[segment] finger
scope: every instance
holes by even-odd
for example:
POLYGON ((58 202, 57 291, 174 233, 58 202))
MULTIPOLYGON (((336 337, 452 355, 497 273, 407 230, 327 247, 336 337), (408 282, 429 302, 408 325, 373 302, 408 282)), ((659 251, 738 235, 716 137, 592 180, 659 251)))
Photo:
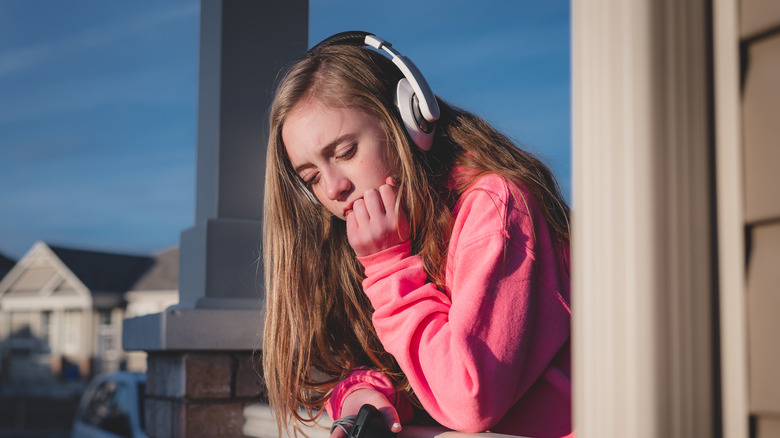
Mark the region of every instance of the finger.
POLYGON ((346 438, 347 435, 344 430, 343 431, 340 427, 336 427, 332 434, 331 433, 329 438, 346 438))
POLYGON ((376 189, 369 189, 364 193, 363 198, 370 218, 376 219, 381 217, 385 215, 386 211, 383 204, 382 199, 379 193, 376 189))
POLYGON ((394 216, 397 197, 397 192, 395 188, 388 184, 380 186, 379 191, 380 196, 382 200, 384 210, 389 216, 392 212, 393 216, 394 216))
POLYGON ((357 199, 353 204, 353 214, 355 217, 357 224, 357 229, 363 228, 363 227, 368 225, 370 218, 368 211, 367 211, 364 199, 357 199))
POLYGON ((357 414, 361 406, 365 404, 373 405, 381 413, 386 424, 395 434, 401 430, 400 420, 397 412, 395 408, 383 394, 374 389, 358 389, 347 397, 342 408, 341 415, 352 415, 357 414))
POLYGON ((347 213, 346 220, 346 227, 348 240, 351 245, 353 244, 352 240, 352 236, 355 236, 358 230, 358 226, 356 216, 353 209, 347 213))
POLYGON ((400 423, 400 419, 396 409, 388 403, 386 406, 378 407, 378 409, 382 415, 388 428, 393 432, 396 433, 400 432, 402 428, 400 423))

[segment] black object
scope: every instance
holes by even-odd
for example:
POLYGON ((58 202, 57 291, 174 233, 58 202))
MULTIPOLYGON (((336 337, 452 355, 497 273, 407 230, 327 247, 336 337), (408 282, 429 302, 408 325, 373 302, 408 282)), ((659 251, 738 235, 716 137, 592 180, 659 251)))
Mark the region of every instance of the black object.
POLYGON ((358 413, 355 423, 350 432, 348 438, 394 438, 397 434, 392 432, 387 426, 381 413, 372 405, 366 404, 361 407, 358 413))

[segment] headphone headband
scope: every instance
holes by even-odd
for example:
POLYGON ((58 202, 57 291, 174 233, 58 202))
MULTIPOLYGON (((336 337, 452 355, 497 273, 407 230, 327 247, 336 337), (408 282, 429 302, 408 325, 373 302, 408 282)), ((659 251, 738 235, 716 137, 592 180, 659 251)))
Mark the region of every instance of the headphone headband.
POLYGON ((324 46, 335 44, 361 46, 365 45, 365 39, 367 35, 373 35, 364 31, 344 31, 346 32, 341 32, 328 37, 309 49, 309 53, 315 52, 324 46))
POLYGON ((434 128, 432 124, 440 117, 440 110, 434 94, 424 77, 414 63, 399 52, 388 42, 370 33, 362 31, 346 31, 330 36, 310 49, 308 53, 313 53, 325 46, 337 44, 342 45, 367 46, 383 51, 389 55, 392 62, 403 74, 406 80, 402 80, 397 86, 396 95, 396 102, 404 122, 411 137, 421 149, 426 150, 431 148, 434 128))

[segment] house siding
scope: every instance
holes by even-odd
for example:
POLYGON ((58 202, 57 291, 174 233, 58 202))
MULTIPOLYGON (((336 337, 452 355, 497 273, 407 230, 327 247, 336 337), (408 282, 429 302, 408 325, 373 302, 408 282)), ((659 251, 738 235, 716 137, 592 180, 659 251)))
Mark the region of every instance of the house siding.
POLYGON ((780 380, 776 378, 780 367, 780 319, 776 318, 780 307, 780 207, 780 197, 777 191, 780 186, 780 173, 777 168, 780 163, 780 61, 780 2, 768 0, 742 0, 740 26, 743 72, 742 119, 744 170, 744 212, 747 241, 747 263, 748 394, 748 403, 753 426, 753 436, 760 438, 780 436, 780 380))

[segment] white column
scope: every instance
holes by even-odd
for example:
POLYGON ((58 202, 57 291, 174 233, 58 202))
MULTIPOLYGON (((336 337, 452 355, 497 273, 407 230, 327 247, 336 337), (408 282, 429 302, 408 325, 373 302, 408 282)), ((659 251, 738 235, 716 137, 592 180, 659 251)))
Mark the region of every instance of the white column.
POLYGON ((308 45, 308 0, 265 1, 201 0, 197 179, 195 225, 181 234, 179 283, 180 305, 159 314, 127 320, 123 340, 124 349, 161 350, 250 350, 258 346, 262 295, 262 273, 261 254, 263 189, 267 135, 267 115, 276 79, 281 69, 305 53, 308 45))
POLYGON ((718 265, 719 286, 720 332, 723 438, 747 438, 749 434, 746 298, 744 197, 743 150, 741 141, 740 74, 739 2, 735 0, 714 0, 713 5, 713 46, 715 105, 715 125, 717 164, 718 265))
POLYGON ((711 174, 713 163, 711 131, 708 42, 708 14, 705 0, 596 0, 572 2, 573 96, 573 283, 574 419, 578 437, 712 437, 714 432, 715 380, 713 373, 714 252, 711 174))

